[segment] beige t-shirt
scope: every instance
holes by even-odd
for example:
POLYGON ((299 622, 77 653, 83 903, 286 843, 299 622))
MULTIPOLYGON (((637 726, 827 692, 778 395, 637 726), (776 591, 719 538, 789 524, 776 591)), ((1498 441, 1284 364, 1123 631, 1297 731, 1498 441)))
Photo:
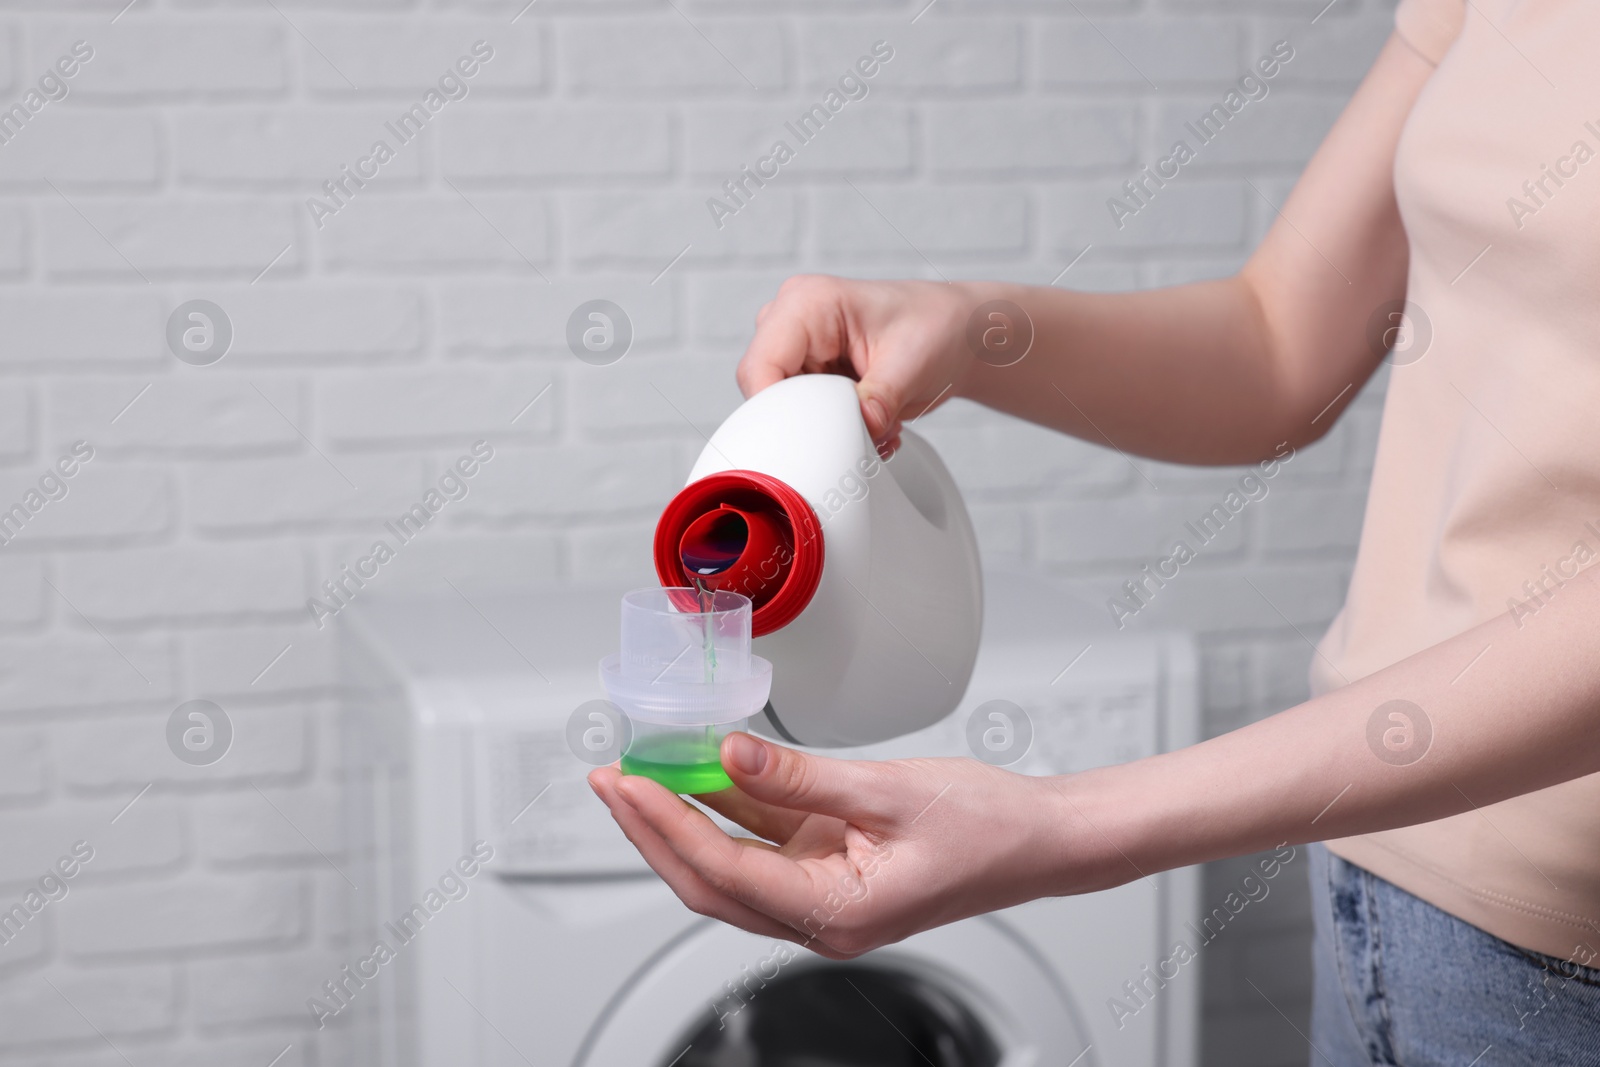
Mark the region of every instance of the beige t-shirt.
MULTIPOLYGON (((1321 693, 1376 671, 1502 613, 1513 613, 1525 629, 1555 624, 1537 610, 1582 566, 1600 559, 1600 61, 1600 1, 1582 0, 1402 0, 1395 16, 1401 39, 1437 67, 1406 122, 1395 165, 1396 192, 1412 251, 1407 297, 1413 306, 1392 371, 1361 544, 1345 606, 1324 638, 1311 670, 1313 692, 1321 693)), ((1434 822, 1330 843, 1332 851, 1484 930, 1529 949, 1593 964, 1600 949, 1600 774, 1434 822)), ((1507 707, 1504 728, 1518 730, 1518 708, 1507 707)), ((1471 685, 1471 667, 1457 684, 1471 685)))

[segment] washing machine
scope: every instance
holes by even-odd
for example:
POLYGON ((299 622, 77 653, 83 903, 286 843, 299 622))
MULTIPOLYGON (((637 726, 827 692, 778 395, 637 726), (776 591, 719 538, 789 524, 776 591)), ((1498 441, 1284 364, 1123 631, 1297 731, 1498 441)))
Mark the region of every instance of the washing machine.
MULTIPOLYGON (((1198 921, 1198 871, 1174 870, 1093 895, 1045 899, 938 928, 841 964, 692 914, 648 869, 583 782, 588 769, 568 740, 576 709, 602 696, 595 665, 617 643, 619 588, 590 586, 513 591, 461 586, 435 597, 369 598, 341 614, 345 815, 357 893, 348 923, 351 951, 367 961, 361 986, 345 981, 334 1029, 342 1039, 342 1062, 379 1067, 924 1067, 1190 1067, 1194 1063, 1202 960, 1160 984, 1150 978, 1187 923, 1198 921)), ((1197 656, 1191 638, 1177 633, 1113 634, 1100 615, 1036 575, 998 571, 987 576, 983 646, 964 701, 951 717, 920 733, 869 747, 823 753, 854 758, 969 754, 997 708, 1006 709, 1005 728, 1032 730, 1011 770, 1054 775, 1137 758, 1197 741, 1197 656)))

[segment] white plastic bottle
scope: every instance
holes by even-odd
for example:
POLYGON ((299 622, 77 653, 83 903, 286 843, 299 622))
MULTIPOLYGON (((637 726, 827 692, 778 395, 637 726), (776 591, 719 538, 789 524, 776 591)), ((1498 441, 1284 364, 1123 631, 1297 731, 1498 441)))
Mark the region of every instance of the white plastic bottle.
POLYGON ((712 436, 690 473, 687 485, 665 508, 655 531, 654 560, 663 587, 701 584, 742 594, 753 600, 754 651, 773 664, 770 701, 751 725, 761 732, 804 745, 831 747, 873 743, 920 729, 950 714, 963 695, 977 654, 982 614, 981 572, 976 542, 964 503, 948 471, 931 446, 908 430, 892 460, 880 460, 860 414, 854 383, 843 376, 799 375, 767 388, 739 407, 712 436))

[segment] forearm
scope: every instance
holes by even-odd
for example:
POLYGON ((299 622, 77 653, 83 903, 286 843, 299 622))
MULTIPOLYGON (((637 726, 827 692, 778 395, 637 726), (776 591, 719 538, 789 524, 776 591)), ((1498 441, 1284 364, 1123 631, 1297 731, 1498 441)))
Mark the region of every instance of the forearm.
POLYGON ((1002 368, 978 362, 960 385, 961 394, 990 406, 1131 453, 1188 463, 1248 462, 1265 457, 1281 440, 1298 445, 1321 436, 1371 373, 1383 353, 1368 334, 1374 318, 1405 295, 1409 248, 1392 187, 1395 148, 1411 105, 1433 68, 1393 38, 1307 167, 1286 204, 1272 205, 1254 187, 1241 190, 1255 208, 1276 220, 1238 277, 1134 294, 1094 294, 990 283, 974 286, 969 302, 1004 298, 1025 309, 1035 328, 1033 348, 1022 361, 1002 368))
MULTIPOLYGON (((976 362, 961 388, 963 396, 1030 421, 1133 454, 1187 463, 1247 462, 1261 457, 1282 441, 1300 444, 1318 435, 1303 400, 1292 397, 1253 291, 1241 277, 1165 289, 1118 294, 1097 294, 995 283, 971 284, 970 304, 1002 299, 1023 308, 1034 330, 1033 348, 1021 362, 1002 367, 976 362)), ((1330 392, 1319 407, 1334 399, 1330 392)))
POLYGON ((1178 752, 1057 780, 1063 826, 1077 826, 1081 840, 1101 847, 1099 870, 1114 881, 1290 843, 1340 838, 1435 820, 1600 771, 1600 587, 1587 578, 1574 582, 1520 629, 1507 613, 1354 683, 1245 728, 1178 752), (1384 761, 1369 742, 1369 722, 1380 707, 1391 700, 1406 700, 1420 709, 1431 729, 1431 741, 1416 762, 1384 761))

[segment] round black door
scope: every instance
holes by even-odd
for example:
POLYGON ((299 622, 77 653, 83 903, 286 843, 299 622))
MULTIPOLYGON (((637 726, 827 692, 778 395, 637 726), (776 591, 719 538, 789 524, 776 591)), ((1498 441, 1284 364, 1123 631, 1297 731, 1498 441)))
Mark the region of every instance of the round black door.
POLYGON ((914 974, 886 968, 849 964, 816 966, 775 978, 707 1010, 707 1021, 688 1035, 689 1046, 675 1061, 674 1067, 997 1067, 1002 1055, 990 1033, 970 1008, 940 986, 914 974))

